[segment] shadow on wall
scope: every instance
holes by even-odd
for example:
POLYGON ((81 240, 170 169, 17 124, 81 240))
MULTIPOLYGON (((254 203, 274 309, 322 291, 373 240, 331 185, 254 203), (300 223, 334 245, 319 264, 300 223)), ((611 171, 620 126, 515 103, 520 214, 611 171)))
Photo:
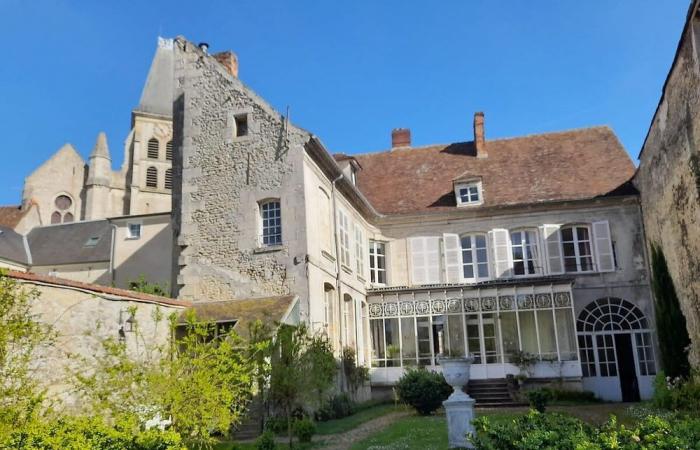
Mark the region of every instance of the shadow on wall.
POLYGON ((169 292, 172 288, 171 278, 172 270, 172 252, 173 238, 172 227, 167 226, 145 242, 132 254, 115 267, 114 279, 116 287, 128 289, 130 281, 136 281, 142 274, 146 281, 168 287, 169 292))

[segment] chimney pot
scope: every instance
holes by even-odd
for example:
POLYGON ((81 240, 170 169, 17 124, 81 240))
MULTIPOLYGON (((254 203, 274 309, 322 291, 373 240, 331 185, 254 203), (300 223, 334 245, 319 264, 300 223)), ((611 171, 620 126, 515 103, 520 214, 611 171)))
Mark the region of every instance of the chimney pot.
POLYGON ((391 136, 392 138, 392 149, 400 147, 411 147, 411 133, 410 129, 404 128, 397 128, 392 130, 391 136))
POLYGON ((224 51, 213 55, 216 60, 221 64, 222 64, 227 71, 236 78, 238 78, 238 59, 236 54, 230 51, 224 51))
POLYGON ((486 158, 488 155, 486 149, 485 135, 484 126, 484 112, 477 112, 474 114, 473 127, 474 139, 474 143, 476 150, 476 154, 477 158, 486 158))

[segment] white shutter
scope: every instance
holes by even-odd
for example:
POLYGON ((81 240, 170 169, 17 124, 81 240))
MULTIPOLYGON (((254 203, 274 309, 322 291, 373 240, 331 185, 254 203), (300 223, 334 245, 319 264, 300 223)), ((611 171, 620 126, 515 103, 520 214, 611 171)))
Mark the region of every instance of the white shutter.
POLYGON ((612 246, 610 230, 608 221, 592 222, 593 240, 594 238, 596 257, 598 272, 610 272, 615 270, 614 258, 612 246))
POLYGON ((494 277, 497 278, 506 278, 512 276, 512 262, 510 248, 510 239, 508 230, 504 229, 494 229, 489 232, 492 244, 493 257, 494 277))
POLYGON ((560 232, 560 225, 550 224, 545 224, 539 228, 542 230, 542 237, 544 244, 545 251, 544 252, 548 274, 559 274, 564 273, 564 268, 562 250, 560 232))
POLYGON ((411 262, 411 279, 412 285, 426 284, 427 274, 426 276, 427 268, 426 248, 425 238, 421 237, 410 238, 411 262))
POLYGON ((462 263, 461 256, 461 248, 459 235, 455 234, 443 234, 444 252, 444 261, 446 280, 447 283, 457 283, 461 282, 462 263))
POLYGON ((440 283, 441 274, 440 253, 440 237, 425 237, 426 245, 427 267, 427 278, 426 283, 431 284, 440 283))

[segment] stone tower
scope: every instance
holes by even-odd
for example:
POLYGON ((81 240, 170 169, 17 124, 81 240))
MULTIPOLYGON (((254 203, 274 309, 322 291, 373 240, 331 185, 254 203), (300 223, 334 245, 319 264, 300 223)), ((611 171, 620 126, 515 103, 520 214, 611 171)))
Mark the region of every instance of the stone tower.
POLYGON ((110 199, 110 186, 112 172, 111 167, 111 159, 107 143, 105 132, 100 132, 88 162, 88 175, 86 183, 86 193, 85 220, 99 219, 108 216, 111 210, 110 199))

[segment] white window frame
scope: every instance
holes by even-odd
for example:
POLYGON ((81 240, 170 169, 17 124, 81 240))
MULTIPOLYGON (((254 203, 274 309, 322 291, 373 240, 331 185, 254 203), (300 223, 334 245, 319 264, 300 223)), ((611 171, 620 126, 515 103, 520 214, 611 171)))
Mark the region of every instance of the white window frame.
POLYGON ((386 243, 384 242, 373 240, 369 240, 369 255, 374 258, 374 268, 371 263, 372 259, 371 257, 369 266, 370 274, 370 281, 372 285, 381 286, 385 286, 387 283, 387 272, 386 243), (384 260, 384 267, 380 269, 378 262, 379 257, 384 260), (380 255, 378 251, 379 247, 383 247, 383 253, 380 255), (379 281, 381 275, 383 275, 383 282, 379 281))
POLYGON ((281 246, 283 242, 282 227, 281 204, 281 200, 277 198, 272 198, 259 202, 260 231, 259 244, 262 247, 274 247, 281 246), (265 221, 273 220, 278 218, 279 222, 279 225, 275 224, 270 225, 270 222, 266 226, 265 221), (265 217, 265 214, 276 210, 278 215, 265 217), (277 208, 265 210, 265 206, 275 204, 277 208), (274 237, 279 236, 273 241, 265 242, 266 237, 274 237), (266 234, 269 230, 274 230, 279 227, 278 233, 277 231, 266 234))
POLYGON ((341 265, 345 266, 348 269, 350 269, 351 260, 350 259, 350 235, 349 228, 350 230, 348 214, 338 208, 338 226, 340 241, 340 257, 341 265))
POLYGON ((131 240, 136 240, 140 239, 143 233, 143 223, 139 221, 130 221, 132 222, 127 222, 126 227, 126 239, 131 240), (133 233, 131 227, 134 226, 138 226, 138 234, 133 233))
POLYGON ((476 232, 472 233, 465 233, 459 236, 460 240, 460 256, 461 262, 460 273, 461 277, 464 282, 476 282, 490 279, 490 266, 491 262, 489 256, 489 238, 487 233, 476 232), (480 236, 484 238, 485 244, 483 248, 486 253, 486 261, 478 261, 477 254, 477 250, 481 248, 476 246, 476 236, 480 236), (468 278, 464 276, 464 266, 471 265, 473 270, 474 277, 468 278), (486 264, 487 274, 484 278, 478 275, 478 266, 481 264, 486 264), (471 245, 469 249, 465 249, 462 245, 462 239, 468 237, 470 238, 471 245), (472 263, 466 263, 464 259, 464 252, 466 251, 470 252, 472 257, 472 263))
POLYGON ((541 253, 538 230, 533 228, 524 228, 509 231, 508 235, 510 251, 510 260, 513 277, 529 277, 542 275, 543 271, 541 253), (525 240, 526 233, 532 233, 533 235, 529 243, 531 258, 526 258, 527 254, 525 240), (520 261, 523 261, 524 274, 517 274, 515 264, 520 261), (514 251, 514 247, 522 247, 522 259, 515 259, 514 251), (513 234, 521 233, 521 244, 517 245, 513 245, 513 234), (528 261, 532 261, 534 271, 529 274, 528 267, 528 261), (534 247, 535 251, 531 251, 534 247))
POLYGON ((455 193, 457 202, 457 206, 461 207, 468 206, 477 206, 483 204, 483 190, 481 181, 474 181, 470 182, 461 182, 455 184, 455 193), (462 195, 462 190, 467 190, 468 192, 464 199, 462 195), (477 199, 472 199, 476 195, 477 199))
POLYGON ((596 256, 594 253, 594 241, 591 226, 587 224, 568 224, 560 227, 561 251, 563 266, 565 273, 591 273, 595 271, 596 265, 596 256), (577 228, 583 228, 587 229, 588 235, 588 245, 590 253, 588 256, 590 259, 590 270, 582 270, 581 257, 579 250, 579 243, 584 241, 579 241, 577 232, 576 231, 577 228), (574 256, 576 264, 576 270, 567 270, 566 263, 567 259, 569 259, 565 253, 564 248, 564 243, 572 243, 574 246, 574 256), (563 231, 566 229, 572 229, 572 241, 565 241, 563 231))

